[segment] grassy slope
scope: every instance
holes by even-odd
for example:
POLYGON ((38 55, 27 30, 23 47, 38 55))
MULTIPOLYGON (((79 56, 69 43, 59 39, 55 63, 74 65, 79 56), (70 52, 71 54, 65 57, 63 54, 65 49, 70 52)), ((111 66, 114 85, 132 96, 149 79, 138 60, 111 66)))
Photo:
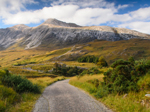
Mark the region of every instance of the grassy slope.
MULTIPOLYGON (((52 51, 48 49, 45 50, 41 48, 41 50, 31 49, 33 50, 24 50, 20 49, 16 50, 12 50, 0 51, 0 62, 1 68, 7 67, 11 72, 15 74, 19 74, 23 76, 32 77, 38 77, 36 78, 29 78, 32 82, 37 83, 43 87, 44 88, 49 84, 54 81, 58 79, 52 74, 46 73, 39 73, 35 71, 31 71, 23 69, 22 70, 23 66, 15 66, 14 68, 13 64, 18 63, 25 64, 29 64, 34 61, 36 65, 28 65, 23 67, 31 67, 34 69, 39 70, 46 69, 46 70, 50 69, 54 62, 48 61, 51 59, 65 53, 71 49, 71 47, 67 47, 69 48, 64 48, 52 51)), ((80 46, 84 46, 79 50, 84 50, 88 51, 86 55, 104 56, 107 61, 109 64, 120 58, 126 59, 131 56, 135 56, 135 59, 145 58, 150 59, 150 51, 149 40, 131 39, 133 40, 128 40, 112 42, 108 41, 94 41, 84 45, 77 45, 80 46)), ((136 111, 140 111, 138 109, 142 109, 142 112, 145 108, 146 107, 142 108, 140 103, 136 103, 130 100, 134 100, 134 97, 138 100, 135 101, 139 102, 143 99, 143 95, 148 91, 143 91, 137 95, 134 93, 130 93, 130 95, 128 98, 124 99, 120 99, 123 97, 121 96, 115 96, 111 95, 99 100, 106 104, 111 108, 118 111, 124 108, 125 108, 124 112, 128 111, 128 108, 132 109, 133 108, 139 107, 136 111), (122 108, 118 108, 121 106, 119 105, 124 105, 124 103, 128 104, 128 102, 131 106, 132 107, 128 107, 128 105, 126 105, 122 108), (136 104, 135 106, 131 104, 136 104), (129 97, 134 96, 133 98, 129 97)), ((11 108, 11 112, 27 111, 31 110, 36 100, 40 95, 37 95, 29 93, 25 94, 23 94, 23 98, 22 102, 11 108)), ((76 78, 72 79, 72 84, 83 89, 84 89, 89 92, 95 91, 98 88, 94 88, 94 86, 86 82, 86 81, 96 79, 102 80, 102 73, 101 75, 97 75, 89 76, 84 77, 79 80, 76 78), (93 89, 88 89, 91 88, 93 89)), ((79 63, 75 61, 61 61, 64 63, 71 66, 77 66, 89 68, 92 67, 96 67, 96 65, 92 63, 79 63)))
MULTIPOLYGON (((85 45, 77 45, 80 46, 84 46, 79 50, 81 51, 85 50, 88 52, 84 55, 91 55, 100 56, 104 56, 108 63, 110 64, 116 60, 120 58, 125 59, 130 58, 128 57, 132 56, 136 59, 138 59, 145 58, 150 59, 150 45, 149 47, 150 40, 130 39, 132 40, 114 41, 116 42, 106 41, 94 41, 89 43, 85 45)), ((64 48, 52 51, 47 49, 48 50, 34 50, 36 49, 28 50, 12 50, 0 51, 0 65, 4 66, 2 67, 7 67, 19 62, 24 64, 25 63, 27 64, 31 62, 41 63, 49 60, 53 58, 61 55, 65 53, 71 49, 71 47, 67 47, 69 48, 64 48)))
POLYGON ((104 56, 108 63, 111 63, 118 59, 127 59, 131 56, 132 56, 136 59, 146 58, 150 59, 150 45, 149 47, 150 40, 130 39, 132 40, 115 41, 116 42, 106 41, 97 41, 91 42, 88 44, 90 45, 83 48, 87 50, 90 52, 86 55, 91 55, 104 56))

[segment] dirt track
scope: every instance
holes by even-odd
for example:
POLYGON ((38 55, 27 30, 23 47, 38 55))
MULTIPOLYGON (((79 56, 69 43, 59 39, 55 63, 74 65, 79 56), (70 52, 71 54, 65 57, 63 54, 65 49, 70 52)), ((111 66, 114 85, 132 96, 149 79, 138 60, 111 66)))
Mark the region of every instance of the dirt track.
POLYGON ((37 102, 33 111, 34 112, 112 112, 112 111, 108 109, 102 104, 97 101, 82 91, 75 87, 69 84, 68 83, 69 80, 63 80, 65 81, 60 81, 55 83, 51 85, 46 88, 42 95, 37 102))

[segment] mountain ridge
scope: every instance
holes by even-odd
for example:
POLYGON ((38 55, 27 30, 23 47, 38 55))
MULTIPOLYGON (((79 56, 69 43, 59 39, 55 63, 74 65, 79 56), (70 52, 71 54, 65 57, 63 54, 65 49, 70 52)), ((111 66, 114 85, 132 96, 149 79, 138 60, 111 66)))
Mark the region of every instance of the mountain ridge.
POLYGON ((70 45, 74 45, 83 43, 90 42, 96 39, 101 40, 113 41, 126 40, 134 38, 141 39, 150 39, 150 35, 142 33, 136 31, 123 28, 117 28, 106 26, 80 26, 73 23, 68 23, 60 21, 56 19, 48 19, 40 25, 36 27, 29 27, 25 25, 21 24, 20 25, 16 25, 12 27, 4 29, 0 29, 0 44, 1 50, 10 49, 8 48, 15 49, 18 47, 23 47, 21 48, 28 49, 37 48, 42 46, 44 48, 49 47, 61 47, 70 45), (13 46, 17 44, 17 46, 13 47, 13 46))
POLYGON ((46 21, 41 24, 42 25, 47 25, 45 24, 51 25, 49 24, 57 26, 70 27, 82 27, 74 23, 68 23, 60 21, 56 19, 47 19, 46 21))

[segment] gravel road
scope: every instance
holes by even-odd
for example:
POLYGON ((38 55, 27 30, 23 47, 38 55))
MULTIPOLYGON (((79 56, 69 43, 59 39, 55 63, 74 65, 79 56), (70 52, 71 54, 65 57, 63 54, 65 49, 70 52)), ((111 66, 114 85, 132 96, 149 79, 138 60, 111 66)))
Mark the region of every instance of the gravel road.
POLYGON ((107 108, 102 104, 94 99, 90 96, 88 95, 83 91, 69 84, 69 80, 62 80, 64 81, 59 81, 47 87, 40 98, 39 99, 35 105, 33 112, 113 112, 107 108))

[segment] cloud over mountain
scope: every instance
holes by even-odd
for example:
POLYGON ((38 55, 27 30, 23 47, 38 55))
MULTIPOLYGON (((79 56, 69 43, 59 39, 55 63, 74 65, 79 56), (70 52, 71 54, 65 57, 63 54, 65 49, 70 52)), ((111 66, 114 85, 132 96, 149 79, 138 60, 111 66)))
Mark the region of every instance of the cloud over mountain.
MULTIPOLYGON (((4 24, 32 24, 30 23, 38 24, 45 20, 49 18, 55 18, 62 21, 69 22, 73 22, 77 24, 85 26, 86 25, 90 26, 91 25, 107 25, 112 24, 116 27, 118 26, 132 29, 140 31, 146 33, 150 33, 150 31, 144 29, 146 28, 140 24, 145 23, 143 25, 150 22, 150 7, 140 8, 137 10, 120 14, 119 11, 127 8, 130 7, 130 4, 118 5, 115 4, 115 2, 108 2, 105 0, 54 0, 42 0, 42 2, 44 2, 48 4, 50 4, 39 9, 33 9, 35 10, 29 9, 27 7, 28 5, 32 5, 34 4, 35 6, 40 5, 41 1, 37 1, 33 0, 12 0, 14 1, 7 0, 3 0, 1 1, 0 2, 0 16, 4 24), (136 28, 132 25, 136 23, 141 25, 136 28)), ((146 27, 150 29, 150 25, 146 27)))

